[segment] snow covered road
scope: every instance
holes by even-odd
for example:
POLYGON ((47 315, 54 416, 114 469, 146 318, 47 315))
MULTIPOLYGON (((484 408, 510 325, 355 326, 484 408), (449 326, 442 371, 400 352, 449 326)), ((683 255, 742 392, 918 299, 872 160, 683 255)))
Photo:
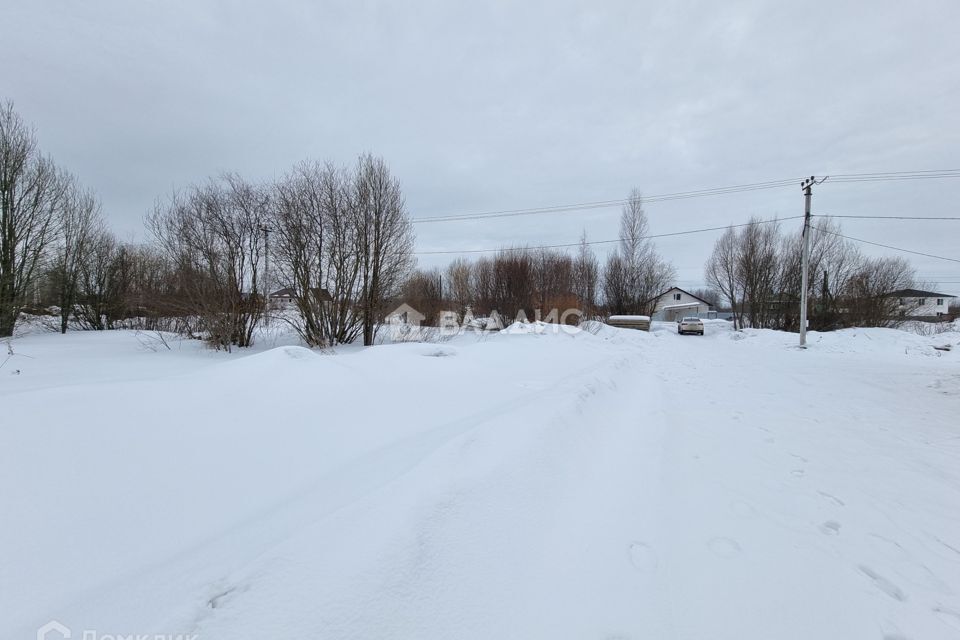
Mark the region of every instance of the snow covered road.
POLYGON ((710 323, 705 337, 617 330, 539 335, 532 329, 441 344, 403 344, 325 356, 292 346, 229 359, 177 342, 173 351, 145 349, 130 333, 41 335, 16 340, 18 376, 0 370, 0 514, 0 638, 31 638, 48 619, 104 634, 197 634, 201 640, 260 638, 632 638, 709 639, 825 638, 878 640, 960 638, 960 333, 925 338, 891 330, 854 330, 811 336, 811 349, 796 350, 796 336, 768 331, 731 332, 723 323, 710 323))

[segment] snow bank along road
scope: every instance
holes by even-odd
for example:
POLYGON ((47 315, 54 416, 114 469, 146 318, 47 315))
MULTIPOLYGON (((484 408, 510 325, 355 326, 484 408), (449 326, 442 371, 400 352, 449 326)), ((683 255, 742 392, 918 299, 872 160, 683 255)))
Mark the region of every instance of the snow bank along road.
POLYGON ((733 332, 716 322, 704 338, 601 328, 596 333, 538 334, 536 326, 443 344, 403 344, 324 355, 291 346, 227 357, 182 341, 154 352, 131 333, 35 335, 13 341, 16 354, 0 372, 0 639, 34 639, 37 627, 54 618, 78 634, 196 634, 203 640, 338 638, 576 638, 929 640, 960 637, 960 332, 925 338, 893 330, 854 330, 811 336, 811 349, 797 351, 794 336, 768 331, 733 332))

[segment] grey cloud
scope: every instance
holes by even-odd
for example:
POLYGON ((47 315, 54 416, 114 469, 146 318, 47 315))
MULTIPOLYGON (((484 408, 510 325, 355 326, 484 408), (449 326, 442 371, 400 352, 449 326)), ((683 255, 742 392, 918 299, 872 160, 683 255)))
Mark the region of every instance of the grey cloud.
MULTIPOLYGON (((13 5, 3 11, 15 25, 2 45, 3 94, 36 126, 43 146, 102 195, 105 211, 121 234, 142 234, 140 219, 156 198, 175 188, 227 169, 267 180, 308 156, 347 162, 367 149, 384 156, 404 184, 410 211, 421 216, 623 198, 633 185, 653 194, 811 174, 957 167, 960 40, 954 34, 960 11, 957 2, 803 3, 494 2, 304 3, 35 2, 13 5)), ((594 240, 616 235, 616 209, 470 223, 418 225, 419 248, 427 250, 576 241, 583 227, 594 240)), ((959 181, 820 186, 813 205, 822 212, 953 215, 959 181)), ((753 215, 797 215, 803 208, 798 188, 656 204, 648 209, 654 233, 742 221, 753 215)), ((849 234, 944 255, 958 256, 956 223, 848 222, 849 234)), ((661 242, 687 286, 696 286, 714 237, 708 234, 661 242)), ((920 273, 960 282, 960 265, 915 258, 920 273)), ((446 263, 446 256, 421 259, 425 265, 446 263)))

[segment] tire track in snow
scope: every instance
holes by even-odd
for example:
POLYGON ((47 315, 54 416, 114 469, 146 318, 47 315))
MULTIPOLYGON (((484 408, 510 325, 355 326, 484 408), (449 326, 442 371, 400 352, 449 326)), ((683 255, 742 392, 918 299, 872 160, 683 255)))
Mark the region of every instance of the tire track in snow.
POLYGON ((132 602, 183 598, 185 591, 194 603, 194 613, 186 617, 179 613, 169 620, 164 614, 158 628, 195 629, 198 622, 208 620, 223 608, 211 606, 211 602, 234 602, 240 594, 247 595, 260 572, 251 568, 263 557, 302 531, 375 494, 401 479, 436 452, 483 426, 530 406, 582 390, 577 382, 622 361, 622 357, 613 355, 559 377, 547 385, 491 407, 462 416, 447 419, 429 430, 380 447, 320 476, 266 508, 256 511, 217 534, 151 566, 138 568, 135 572, 85 593, 81 602, 63 604, 58 610, 66 611, 101 607, 107 611, 133 607, 132 602), (183 575, 191 575, 192 585, 183 585, 183 575), (225 592, 232 595, 226 601, 221 597, 225 592), (153 591, 158 589, 167 594, 162 597, 153 591))
MULTIPOLYGON (((583 369, 566 377, 571 393, 518 436, 502 437, 528 414, 513 415, 506 423, 470 433, 471 447, 464 449, 465 436, 448 439, 396 481, 349 507, 350 517, 360 518, 352 528, 383 519, 384 505, 412 503, 396 513, 407 525, 383 541, 383 548, 371 549, 370 565, 392 577, 385 582, 376 580, 332 607, 340 611, 353 610, 361 602, 378 601, 381 617, 344 621, 355 635, 389 623, 400 636, 438 637, 443 629, 460 637, 495 637, 496 619, 509 619, 517 603, 528 603, 514 624, 530 626, 530 637, 572 632, 568 626, 585 617, 575 611, 585 606, 604 611, 590 626, 607 623, 609 635, 636 636, 657 628, 657 637, 673 637, 658 598, 663 581, 656 566, 654 543, 644 558, 640 539, 656 539, 654 509, 638 500, 638 489, 645 489, 654 498, 660 492, 645 479, 658 476, 655 467, 637 475, 639 447, 657 453, 658 436, 647 437, 631 417, 637 417, 637 396, 629 391, 647 377, 630 375, 627 357, 616 356, 600 366, 583 369), (504 558, 516 558, 509 568, 513 601, 473 590, 477 571, 505 571, 504 558), (509 507, 516 515, 516 532, 508 538, 486 515, 509 507), (631 586, 613 592, 601 591, 604 602, 590 601, 610 571, 622 574, 631 586), (496 613, 482 622, 474 617, 477 598, 495 603, 496 613), (450 600, 450 620, 444 615, 426 622, 425 613, 450 600), (422 496, 412 492, 428 478, 434 489, 422 496), (617 425, 601 419, 611 404, 617 405, 610 415, 621 419, 617 425), (571 598, 570 606, 551 605, 538 616, 538 607, 571 598), (578 578, 573 582, 556 578, 572 571, 578 578), (559 551, 576 547, 578 554, 565 556, 559 551), (587 536, 578 547, 577 535, 587 536)), ((201 630, 208 637, 228 637, 230 628, 209 620, 201 630)), ((328 636, 346 632, 333 618, 323 628, 328 636)), ((296 584, 302 574, 272 576, 269 580, 296 584)), ((537 411, 543 404, 530 400, 524 411, 537 411)), ((297 533, 299 538, 324 528, 319 525, 297 533)), ((522 629, 510 627, 511 636, 523 635, 522 629)), ((291 539, 283 544, 295 549, 298 540, 291 539)), ((482 583, 499 581, 488 575, 482 583)), ((279 555, 293 552, 276 549, 279 555)))

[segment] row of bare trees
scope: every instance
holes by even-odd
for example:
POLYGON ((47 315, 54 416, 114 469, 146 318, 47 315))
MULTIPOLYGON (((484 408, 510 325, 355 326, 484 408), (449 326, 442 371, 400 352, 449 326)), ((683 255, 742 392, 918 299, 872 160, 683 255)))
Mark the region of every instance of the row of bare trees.
POLYGON ((516 247, 506 248, 491 256, 472 261, 461 258, 454 261, 445 269, 417 270, 404 282, 399 299, 425 315, 429 324, 436 323, 442 312, 452 311, 463 317, 470 313, 478 317, 490 316, 495 313, 506 319, 525 318, 530 320, 546 316, 553 310, 577 309, 585 313, 596 312, 595 298, 591 295, 597 288, 597 262, 588 245, 584 245, 585 252, 575 257, 557 250, 516 247))
POLYGON ((617 314, 652 314, 656 296, 668 287, 675 276, 674 268, 659 255, 649 235, 648 224, 640 192, 634 189, 621 212, 619 243, 603 264, 598 260, 584 233, 574 254, 546 248, 506 248, 494 255, 475 260, 457 259, 444 270, 416 271, 403 286, 402 299, 434 321, 443 310, 453 310, 463 316, 469 308, 474 315, 486 316, 495 311, 508 319, 544 317, 553 310, 579 309, 584 316, 591 317, 603 312, 617 314))
POLYGON ((22 310, 40 302, 41 288, 59 309, 61 331, 65 332, 79 298, 83 296, 93 256, 110 238, 102 220, 99 201, 92 192, 82 187, 76 177, 67 172, 41 151, 34 131, 17 112, 11 102, 0 104, 0 337, 11 337, 22 310))
POLYGON ((196 318, 198 331, 216 348, 246 347, 252 345, 254 332, 265 310, 262 270, 266 249, 265 228, 269 214, 269 197, 265 190, 234 175, 225 175, 220 178, 177 192, 165 202, 159 203, 147 217, 147 224, 156 239, 161 253, 174 268, 184 315, 196 318))
POLYGON ((275 183, 254 184, 232 174, 178 192, 148 215, 147 223, 161 251, 176 273, 185 313, 196 318, 199 332, 216 348, 250 346, 266 309, 266 302, 275 282, 283 282, 293 288, 298 314, 284 317, 310 346, 327 346, 362 338, 365 345, 373 344, 376 328, 412 266, 413 233, 399 183, 383 160, 368 154, 360 157, 353 169, 314 162, 301 163, 275 183), (273 271, 269 279, 265 272, 269 263, 273 271))
POLYGON ((381 158, 366 154, 360 157, 353 168, 339 167, 331 163, 303 162, 273 186, 272 226, 276 231, 276 250, 278 274, 296 290, 299 317, 293 324, 308 345, 317 346, 351 342, 361 336, 365 345, 374 344, 376 328, 413 266, 413 233, 399 181, 381 158))
POLYGON ((215 348, 249 347, 265 314, 270 291, 278 282, 294 288, 299 314, 284 316, 312 347, 362 340, 372 345, 376 327, 412 267, 413 236, 400 185, 383 160, 366 153, 350 168, 305 161, 274 183, 252 183, 232 173, 177 191, 146 216, 153 242, 144 246, 121 243, 103 224, 97 197, 40 151, 34 132, 8 102, 0 106, 0 337, 10 336, 23 310, 57 314, 61 332, 71 326, 96 330, 120 327, 173 330, 205 338, 215 348))
MULTIPOLYGON (((802 242, 802 233, 783 233, 778 222, 754 219, 746 225, 728 228, 716 242, 705 267, 705 279, 732 312, 736 326, 763 327, 798 331, 800 317, 802 242)), ((808 315, 811 328, 824 330, 845 326, 885 326, 895 320, 897 300, 889 296, 889 292, 914 287, 914 270, 903 258, 873 258, 864 256, 855 246, 841 236, 839 225, 830 219, 821 219, 811 230, 809 301, 808 315)))

